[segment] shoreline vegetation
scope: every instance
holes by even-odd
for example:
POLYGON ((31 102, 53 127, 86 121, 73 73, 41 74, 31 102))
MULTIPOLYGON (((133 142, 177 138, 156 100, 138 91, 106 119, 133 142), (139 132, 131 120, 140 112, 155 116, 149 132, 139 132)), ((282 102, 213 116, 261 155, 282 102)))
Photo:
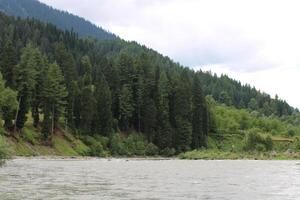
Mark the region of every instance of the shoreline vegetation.
MULTIPOLYGON (((232 141, 238 138, 227 140, 228 143, 223 143, 221 149, 216 148, 216 141, 210 137, 208 140, 209 147, 205 149, 194 150, 181 153, 176 153, 165 155, 158 151, 150 153, 146 151, 147 146, 141 145, 140 149, 129 144, 132 148, 130 151, 127 146, 128 152, 123 152, 123 155, 115 153, 114 154, 105 147, 98 145, 98 150, 92 149, 95 144, 87 147, 84 140, 70 135, 61 133, 61 135, 54 135, 51 145, 37 142, 38 141, 29 141, 28 138, 13 136, 1 136, 0 143, 0 163, 3 164, 4 160, 18 158, 58 159, 78 159, 82 160, 87 159, 106 159, 151 160, 171 160, 175 159, 192 160, 300 160, 300 152, 296 151, 299 145, 299 139, 297 138, 292 139, 286 138, 272 137, 271 141, 272 145, 272 149, 268 150, 262 144, 267 137, 261 139, 257 134, 248 135, 243 139, 239 141, 232 141), (249 142, 252 142, 251 147, 257 147, 250 150, 245 149, 249 142), (97 156, 93 151, 99 151, 97 156), (239 146, 236 144, 242 144, 239 146), (254 141, 255 139, 259 141, 254 141)), ((33 138, 37 138, 36 134, 33 138)), ((89 138, 89 140, 93 140, 93 138, 89 138)))

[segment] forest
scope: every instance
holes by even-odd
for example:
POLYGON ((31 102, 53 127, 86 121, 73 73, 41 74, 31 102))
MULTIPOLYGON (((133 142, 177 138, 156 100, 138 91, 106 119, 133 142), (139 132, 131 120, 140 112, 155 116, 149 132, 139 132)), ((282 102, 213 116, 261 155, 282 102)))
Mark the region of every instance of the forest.
POLYGON ((58 29, 55 25, 31 19, 14 18, 0 13, 0 71, 0 111, 3 122, 0 133, 13 141, 25 140, 33 145, 38 143, 44 146, 56 146, 62 143, 59 139, 61 135, 76 144, 75 151, 81 155, 103 156, 108 155, 172 155, 196 149, 209 148, 223 141, 227 134, 238 134, 249 137, 254 132, 259 135, 256 139, 264 142, 257 149, 270 150, 270 136, 283 135, 293 137, 299 133, 299 111, 277 97, 273 99, 268 95, 257 90, 249 85, 244 85, 224 75, 220 77, 209 72, 195 71, 179 64, 147 47, 120 39, 108 40, 99 40, 91 38, 82 38, 72 31, 58 29))
POLYGON ((110 39, 112 40, 117 38, 117 36, 107 31, 102 28, 95 25, 81 17, 71 14, 65 11, 61 11, 53 8, 44 4, 37 0, 0 0, 0 10, 8 15, 19 17, 24 19, 29 18, 33 18, 37 19, 42 22, 55 24, 57 27, 63 30, 67 30, 71 31, 72 30, 82 37, 92 37, 97 39, 104 40, 110 39))

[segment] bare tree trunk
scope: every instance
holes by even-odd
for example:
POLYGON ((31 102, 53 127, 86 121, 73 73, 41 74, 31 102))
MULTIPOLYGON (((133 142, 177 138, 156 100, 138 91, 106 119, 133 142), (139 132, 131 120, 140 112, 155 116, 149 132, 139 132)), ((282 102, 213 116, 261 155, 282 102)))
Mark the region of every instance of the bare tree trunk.
POLYGON ((54 104, 52 107, 52 120, 51 131, 51 135, 53 135, 54 131, 54 117, 55 113, 54 108, 54 104))

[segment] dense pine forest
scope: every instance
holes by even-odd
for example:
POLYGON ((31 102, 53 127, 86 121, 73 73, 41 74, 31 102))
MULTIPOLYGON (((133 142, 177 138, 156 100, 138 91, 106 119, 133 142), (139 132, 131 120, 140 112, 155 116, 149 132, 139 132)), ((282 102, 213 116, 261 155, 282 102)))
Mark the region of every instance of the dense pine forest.
POLYGON ((3 131, 9 137, 27 137, 34 144, 36 139, 28 133, 28 126, 42 134, 37 138, 45 145, 53 145, 54 136, 63 132, 73 138, 79 138, 92 149, 88 155, 97 155, 104 149, 116 155, 126 155, 130 153, 138 155, 160 153, 166 155, 183 152, 194 149, 210 147, 210 136, 218 140, 220 135, 229 131, 236 133, 247 130, 251 132, 254 126, 265 133, 275 134, 279 132, 294 135, 298 132, 298 111, 277 97, 273 99, 268 95, 257 90, 248 85, 244 85, 224 75, 220 77, 207 72, 196 72, 180 65, 152 50, 133 42, 127 42, 120 39, 108 40, 100 40, 89 38, 81 38, 74 31, 63 31, 51 24, 47 24, 31 19, 23 19, 10 17, 4 14, 0 14, 0 68, 1 72, 0 83, 0 109, 3 122, 3 131), (276 127, 265 128, 273 122, 276 127))

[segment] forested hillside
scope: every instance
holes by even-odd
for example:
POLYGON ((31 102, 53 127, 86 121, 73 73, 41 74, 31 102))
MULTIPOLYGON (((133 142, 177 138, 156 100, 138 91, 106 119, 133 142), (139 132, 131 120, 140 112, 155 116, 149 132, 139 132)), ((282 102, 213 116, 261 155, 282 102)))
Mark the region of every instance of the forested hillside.
POLYGON ((81 40, 73 31, 62 31, 50 24, 45 24, 35 20, 28 20, 15 19, 0 13, 0 68, 3 77, 0 81, 1 91, 0 108, 1 114, 7 134, 14 137, 25 137, 35 144, 35 140, 27 129, 32 127, 37 132, 42 133, 39 139, 47 146, 56 141, 56 136, 63 131, 80 138, 93 149, 91 155, 100 155, 95 153, 104 146, 113 154, 124 155, 131 153, 141 155, 145 153, 162 152, 167 155, 207 146, 208 135, 222 132, 215 111, 206 100, 205 95, 210 94, 219 102, 250 110, 259 111, 261 116, 274 114, 282 117, 293 113, 294 109, 284 102, 278 99, 273 99, 248 86, 243 86, 239 83, 224 76, 219 78, 208 73, 198 72, 185 68, 152 50, 133 42, 129 43, 119 39, 103 41, 89 38, 81 40), (264 109, 267 104, 270 108, 267 113, 264 109))
POLYGON ((116 39, 117 37, 113 34, 108 32, 100 27, 98 27, 90 22, 82 18, 69 13, 64 11, 60 11, 41 3, 37 0, 0 0, 0 11, 4 12, 9 15, 24 18, 34 18, 39 20, 43 22, 55 24, 59 28, 63 30, 69 30, 69 31, 73 30, 77 33, 82 37, 93 37, 99 39, 116 39))
POLYGON ((131 132, 142 133, 148 142, 153 143, 161 149, 174 148, 178 151, 184 151, 204 145, 208 131, 208 121, 209 115, 202 90, 198 74, 186 68, 177 67, 168 60, 163 61, 157 54, 133 43, 129 44, 120 40, 103 42, 89 39, 80 39, 72 32, 62 32, 52 25, 44 24, 34 20, 16 20, 1 14, 0 23, 2 28, 0 32, 1 40, 1 71, 3 75, 7 89, 11 93, 9 101, 4 101, 2 106, 4 126, 7 130, 20 133, 21 135, 29 113, 33 120, 33 126, 40 129, 46 142, 62 126, 82 135, 99 135, 111 138, 113 133, 120 132, 126 136, 131 132))
MULTIPOLYGON (((294 112, 297 111, 286 102, 277 97, 273 99, 267 93, 262 93, 249 85, 243 85, 239 82, 231 79, 225 75, 218 77, 208 72, 200 72, 199 73, 205 96, 206 95, 212 95, 217 102, 226 104, 227 105, 232 105, 238 108, 248 108, 252 110, 256 110, 267 116, 274 114, 278 116, 290 115, 294 112)), ((0 0, 0 10, 10 15, 17 16, 24 18, 34 18, 44 22, 49 22, 61 29, 70 31, 72 30, 80 36, 90 36, 97 39, 116 39, 116 36, 97 27, 80 17, 61 11, 52 8, 35 0, 0 0)), ((126 43, 120 40, 115 42, 106 42, 101 48, 106 55, 108 51, 111 56, 125 48, 130 49, 128 53, 135 54, 146 49, 134 43, 126 43), (108 47, 113 48, 111 52, 109 49, 102 49, 108 47)), ((170 60, 148 49, 146 54, 151 55, 151 62, 160 65, 163 63, 164 67, 173 66, 180 67, 179 65, 174 63, 170 60)))
POLYGON ((282 100, 276 95, 275 99, 273 99, 267 94, 259 91, 247 84, 243 85, 239 82, 229 78, 227 75, 222 75, 219 77, 208 72, 200 72, 200 76, 203 86, 205 95, 212 95, 214 99, 221 103, 231 106, 232 105, 238 108, 247 108, 251 110, 255 110, 260 112, 267 116, 274 115, 281 116, 290 115, 294 112, 298 112, 298 110, 290 106, 286 101, 282 100))

